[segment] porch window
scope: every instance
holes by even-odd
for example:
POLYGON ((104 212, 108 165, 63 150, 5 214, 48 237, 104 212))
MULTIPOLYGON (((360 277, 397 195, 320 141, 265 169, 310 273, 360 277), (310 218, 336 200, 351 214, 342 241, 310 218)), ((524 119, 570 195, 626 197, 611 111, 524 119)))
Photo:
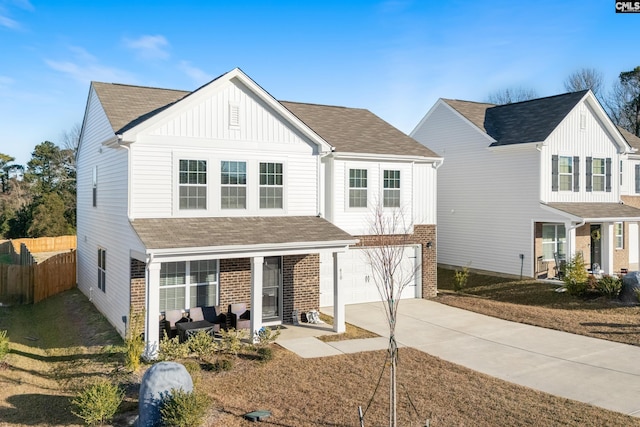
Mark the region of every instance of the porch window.
POLYGON ((559 187, 560 191, 573 191, 573 158, 566 156, 559 156, 559 187))
POLYGON ((207 189, 207 162, 204 160, 179 160, 179 209, 206 209, 207 189))
POLYGON ((283 163, 260 163, 260 209, 283 209, 283 163))
POLYGON ((246 186, 247 182, 246 167, 246 162, 230 161, 221 161, 221 209, 246 209, 246 186))
POLYGON ((367 169, 349 169, 349 207, 367 207, 367 169))
POLYGON ((614 229, 615 239, 616 249, 623 249, 624 247, 624 226, 623 222, 617 222, 615 223, 614 224, 614 229))
POLYGON ((98 248, 98 288, 104 292, 106 292, 106 250, 102 248, 98 248))
POLYGON ((400 207, 400 170, 384 170, 383 191, 383 207, 400 207))
POLYGON ((199 261, 162 263, 160 274, 160 311, 188 308, 192 307, 217 305, 219 292, 219 267, 218 260, 197 260, 199 261))
POLYGON ((566 233, 564 225, 560 224, 543 224, 542 229, 542 245, 544 260, 549 261, 554 261, 554 253, 558 253, 561 257, 565 255, 566 239, 566 233))

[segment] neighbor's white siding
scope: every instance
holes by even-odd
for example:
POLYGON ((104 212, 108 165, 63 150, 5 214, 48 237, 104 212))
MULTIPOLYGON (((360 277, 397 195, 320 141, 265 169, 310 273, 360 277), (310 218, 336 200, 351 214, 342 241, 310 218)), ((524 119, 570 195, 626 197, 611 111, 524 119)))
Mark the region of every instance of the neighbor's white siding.
POLYGON ((570 113, 552 133, 541 148, 541 200, 548 203, 557 202, 601 202, 618 203, 620 194, 619 167, 619 155, 612 136, 604 130, 594 113, 583 101, 570 113), (579 157, 579 166, 580 184, 579 191, 552 191, 552 173, 551 164, 552 155, 579 157), (611 158, 611 191, 586 191, 586 157, 599 158, 611 158))
POLYGON ((129 314, 130 296, 130 249, 142 250, 140 243, 130 227, 127 215, 127 169, 128 165, 126 149, 105 148, 101 143, 115 136, 95 93, 91 91, 89 98, 82 138, 79 148, 77 163, 77 236, 78 246, 77 269, 77 280, 79 289, 92 300, 95 305, 122 335, 124 332, 124 324, 121 319, 129 314), (97 285, 98 269, 98 248, 106 249, 106 293, 99 290, 97 285), (93 168, 98 166, 97 206, 93 208, 92 195, 93 168))

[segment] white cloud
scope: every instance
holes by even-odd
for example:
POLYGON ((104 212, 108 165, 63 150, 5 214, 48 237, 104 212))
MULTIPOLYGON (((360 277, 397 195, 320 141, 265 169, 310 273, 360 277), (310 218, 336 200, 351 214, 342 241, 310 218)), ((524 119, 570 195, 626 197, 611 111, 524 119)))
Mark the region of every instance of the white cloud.
POLYGON ((4 15, 0 14, 0 26, 10 29, 15 30, 17 30, 21 28, 20 24, 16 21, 4 15))
POLYGON ((166 59, 170 56, 167 50, 169 44, 165 37, 161 35, 145 35, 133 40, 129 39, 124 39, 125 46, 130 49, 136 51, 138 56, 143 59, 166 59))
POLYGON ((73 54, 73 58, 60 60, 46 59, 44 61, 50 68, 66 75, 83 84, 87 84, 91 81, 120 82, 134 83, 134 78, 132 74, 126 71, 106 65, 100 64, 96 57, 83 48, 76 46, 72 46, 68 48, 73 54))
POLYGON ((12 4, 22 9, 30 11, 36 10, 35 9, 34 7, 29 0, 9 0, 8 3, 12 4))
POLYGON ((212 79, 210 75, 204 71, 196 67, 191 65, 188 61, 181 61, 178 66, 179 69, 184 72, 187 76, 191 78, 194 83, 198 85, 201 85, 206 83, 212 79))

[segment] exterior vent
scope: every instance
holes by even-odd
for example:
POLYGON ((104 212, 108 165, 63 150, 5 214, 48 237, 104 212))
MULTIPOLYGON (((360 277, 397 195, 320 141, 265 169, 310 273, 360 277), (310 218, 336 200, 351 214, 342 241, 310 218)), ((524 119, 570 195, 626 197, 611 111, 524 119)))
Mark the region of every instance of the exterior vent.
POLYGON ((580 128, 581 130, 585 130, 586 128, 586 114, 585 112, 581 112, 580 117, 580 128))
POLYGON ((232 127, 239 127, 240 125, 240 109, 239 105, 234 104, 230 104, 229 107, 229 126, 232 127))

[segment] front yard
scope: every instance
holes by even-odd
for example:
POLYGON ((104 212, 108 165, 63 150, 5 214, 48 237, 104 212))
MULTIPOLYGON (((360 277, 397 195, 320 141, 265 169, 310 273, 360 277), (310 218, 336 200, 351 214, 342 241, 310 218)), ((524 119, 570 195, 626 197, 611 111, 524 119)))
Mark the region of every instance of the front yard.
MULTIPOLYGON (((145 367, 134 375, 123 369, 122 341, 81 293, 71 290, 32 306, 0 307, 0 329, 9 329, 11 352, 0 369, 0 424, 22 426, 49 425, 81 426, 81 421, 71 414, 69 399, 77 389, 99 378, 108 378, 125 387, 128 395, 113 426, 127 425, 136 410, 136 385, 145 367)), ((236 357, 233 370, 219 373, 204 370, 194 373, 196 387, 209 396, 211 403, 206 425, 247 426, 254 424, 242 419, 242 414, 259 409, 270 410, 273 415, 261 424, 267 426, 358 426, 357 406, 366 408, 374 393, 387 354, 383 351, 304 360, 275 345, 272 360, 264 362, 249 358, 236 357)), ((479 425, 524 426, 529 425, 640 426, 640 420, 504 382, 410 349, 401 349, 398 368, 399 426, 423 426, 429 417, 431 426, 471 426, 479 425)), ((365 426, 388 425, 388 378, 385 372, 365 418, 365 426)), ((559 317, 565 312, 590 311, 581 304, 572 308, 541 306, 536 308, 559 317)), ((451 301, 485 301, 485 307, 491 307, 487 295, 473 296, 441 295, 451 301)), ((604 309, 598 322, 608 324, 616 313, 604 309)), ((504 309, 508 303, 514 305, 513 312, 537 307, 496 301, 504 309)), ((508 289, 505 284, 501 292, 510 293, 518 289, 508 289)))

